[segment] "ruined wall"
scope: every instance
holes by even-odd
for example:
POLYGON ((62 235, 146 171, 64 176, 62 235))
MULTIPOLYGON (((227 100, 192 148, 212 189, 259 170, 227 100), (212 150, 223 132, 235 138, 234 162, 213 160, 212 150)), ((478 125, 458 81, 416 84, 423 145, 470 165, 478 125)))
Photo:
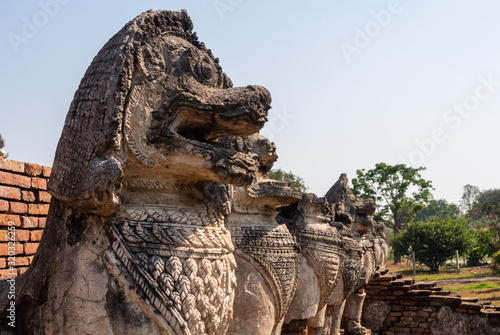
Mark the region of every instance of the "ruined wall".
POLYGON ((19 275, 26 271, 32 260, 36 251, 44 229, 51 196, 47 191, 47 182, 52 168, 40 166, 36 164, 19 162, 7 159, 0 159, 0 278, 2 279, 19 275), (12 264, 8 264, 12 255, 15 249, 15 260, 12 264), (8 227, 16 227, 9 231, 15 234, 9 234, 8 227), (11 243, 13 238, 15 243, 11 243), (12 270, 9 265, 13 265, 12 270))
POLYGON ((372 280, 367 287, 366 291, 367 295, 363 308, 363 326, 378 332, 382 335, 398 335, 421 334, 448 335, 452 334, 473 335, 479 335, 500 334, 500 307, 492 306, 490 302, 469 298, 461 298, 442 288, 433 283, 415 283, 414 278, 404 278, 399 274, 386 274, 372 280))

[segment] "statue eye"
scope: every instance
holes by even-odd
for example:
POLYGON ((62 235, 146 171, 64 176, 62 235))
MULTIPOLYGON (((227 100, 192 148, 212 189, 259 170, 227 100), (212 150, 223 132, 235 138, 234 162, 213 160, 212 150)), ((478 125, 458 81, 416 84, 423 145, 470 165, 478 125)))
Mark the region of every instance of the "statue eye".
POLYGON ((208 61, 204 60, 200 61, 197 65, 197 70, 198 74, 204 81, 208 81, 209 80, 213 77, 214 73, 214 68, 208 61))

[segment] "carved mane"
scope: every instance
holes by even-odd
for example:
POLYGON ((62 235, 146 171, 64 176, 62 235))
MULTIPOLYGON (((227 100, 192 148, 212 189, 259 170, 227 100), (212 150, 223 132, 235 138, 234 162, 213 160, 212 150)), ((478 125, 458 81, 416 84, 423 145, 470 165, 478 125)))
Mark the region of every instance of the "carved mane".
POLYGON ((49 189, 52 196, 74 207, 84 209, 88 212, 105 216, 112 215, 116 210, 119 194, 122 187, 123 133, 124 111, 128 103, 131 89, 138 79, 133 76, 135 70, 145 74, 141 47, 160 35, 170 34, 183 38, 199 49, 207 52, 212 59, 217 63, 210 51, 205 48, 204 44, 199 42, 196 33, 192 33, 193 25, 186 11, 156 11, 150 10, 136 17, 108 41, 93 60, 80 83, 70 107, 56 152, 49 189))

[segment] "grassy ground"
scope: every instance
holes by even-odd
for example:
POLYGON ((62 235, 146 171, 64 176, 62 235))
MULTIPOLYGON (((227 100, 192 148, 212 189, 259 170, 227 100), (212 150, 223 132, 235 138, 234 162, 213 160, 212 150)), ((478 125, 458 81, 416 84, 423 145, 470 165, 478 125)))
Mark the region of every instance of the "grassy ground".
POLYGON ((494 305, 500 305, 500 281, 484 281, 479 283, 458 284, 444 285, 443 288, 451 291, 458 294, 463 297, 472 298, 477 298, 480 300, 487 300, 491 301, 494 305))
POLYGON ((477 298, 481 300, 488 300, 497 305, 500 305, 500 277, 492 271, 491 266, 467 267, 462 267, 459 274, 456 273, 456 268, 452 265, 447 266, 440 269, 439 273, 430 273, 424 267, 417 267, 417 275, 413 276, 413 269, 405 263, 401 264, 394 264, 389 261, 386 266, 390 272, 402 273, 406 277, 414 277, 416 282, 423 281, 431 281, 454 280, 457 282, 443 285, 437 284, 445 289, 464 297, 473 298, 477 298), (499 280, 486 280, 485 277, 497 277, 499 280), (468 279, 474 280, 474 282, 465 282, 461 283, 460 280, 465 280, 468 279))

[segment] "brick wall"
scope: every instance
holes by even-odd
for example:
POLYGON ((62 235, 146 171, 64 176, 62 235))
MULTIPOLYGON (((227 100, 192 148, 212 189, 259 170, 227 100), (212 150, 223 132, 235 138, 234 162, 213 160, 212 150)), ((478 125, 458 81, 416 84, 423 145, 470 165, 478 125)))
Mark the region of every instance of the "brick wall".
MULTIPOLYGON (((469 316, 478 316, 485 319, 487 327, 495 328, 495 332, 490 329, 487 334, 499 332, 500 322, 500 307, 494 306, 488 301, 480 301, 474 298, 463 298, 439 287, 435 282, 415 283, 414 278, 404 278, 399 274, 386 274, 372 280, 367 287, 366 291, 367 295, 363 309, 363 316, 371 317, 365 312, 370 305, 382 301, 390 307, 389 311, 383 321, 379 330, 381 335, 433 334, 432 326, 439 322, 438 314, 443 307, 447 307, 451 313, 458 319, 467 320, 469 316)), ((476 332, 470 331, 461 334, 480 335, 476 332)), ((364 326, 371 321, 364 318, 364 326)))
POLYGON ((29 266, 34 256, 44 229, 51 196, 47 191, 47 182, 51 172, 51 168, 29 163, 24 163, 6 159, 0 159, 0 278, 6 278, 22 274, 29 266), (15 248, 15 262, 9 265, 9 255, 12 255, 15 248), (10 242, 11 237, 15 237, 15 247, 10 242), (11 231, 16 234, 9 234, 8 228, 14 226, 11 231), (10 265, 14 265, 11 270, 10 265))

